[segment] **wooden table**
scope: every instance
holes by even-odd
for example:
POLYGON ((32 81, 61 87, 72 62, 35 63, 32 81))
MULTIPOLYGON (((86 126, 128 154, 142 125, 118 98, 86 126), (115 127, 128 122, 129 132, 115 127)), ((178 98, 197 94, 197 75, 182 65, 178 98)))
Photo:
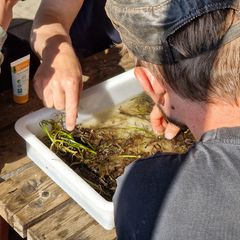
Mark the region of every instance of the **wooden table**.
MULTIPOLYGON (((14 124, 17 119, 30 112, 43 107, 42 104, 35 94, 31 83, 30 86, 30 101, 23 105, 18 105, 13 102, 11 89, 0 94, 0 108, 1 110, 0 121, 0 215, 22 237, 31 240, 62 240, 60 239, 77 240, 86 239, 91 240, 95 239, 102 240, 115 239, 115 230, 106 231, 78 205, 59 187, 26 156, 25 142, 17 134, 14 129, 14 124)), ((119 48, 115 47, 85 59, 81 61, 84 75, 84 88, 94 85, 133 67, 133 62, 126 53, 121 56, 119 48)))

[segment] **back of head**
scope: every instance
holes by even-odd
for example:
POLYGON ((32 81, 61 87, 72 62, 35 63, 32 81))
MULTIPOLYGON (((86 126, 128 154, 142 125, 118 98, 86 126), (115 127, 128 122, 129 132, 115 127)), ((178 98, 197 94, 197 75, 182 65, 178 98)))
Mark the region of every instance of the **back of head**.
POLYGON ((240 100, 240 23, 239 16, 240 0, 187 0, 171 0, 167 1, 159 0, 152 1, 144 0, 108 0, 106 8, 109 15, 114 24, 119 31, 122 38, 123 42, 127 47, 136 57, 141 64, 146 66, 152 70, 155 75, 161 74, 168 85, 180 96, 195 101, 212 101, 219 98, 232 103, 240 100))
POLYGON ((227 43, 220 43, 226 33, 238 18, 234 10, 229 9, 227 10, 218 10, 199 17, 179 30, 169 37, 169 41, 172 47, 188 58, 172 64, 166 64, 162 66, 166 81, 180 96, 196 101, 214 101, 214 99, 223 99, 228 102, 235 103, 240 97, 240 38, 237 38, 227 43), (218 47, 211 48, 216 45, 218 47))

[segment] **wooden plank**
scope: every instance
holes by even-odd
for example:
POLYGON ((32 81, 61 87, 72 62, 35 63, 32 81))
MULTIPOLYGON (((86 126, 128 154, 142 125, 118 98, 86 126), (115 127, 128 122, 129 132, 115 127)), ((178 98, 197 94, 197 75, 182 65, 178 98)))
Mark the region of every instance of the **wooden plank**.
POLYGON ((120 52, 122 51, 121 47, 115 47, 111 48, 82 60, 81 62, 83 73, 84 88, 87 88, 108 79, 134 67, 134 63, 133 59, 129 57, 128 53, 124 53, 120 52))
POLYGON ((0 145, 0 179, 5 180, 12 176, 13 176, 20 173, 23 169, 28 167, 33 162, 28 158, 26 156, 26 146, 25 148, 26 143, 25 142, 16 132, 13 124, 9 124, 11 125, 1 128, 0 135, 0 140, 1 138, 0 145))
POLYGON ((0 93, 0 107, 1 111, 0 124, 0 128, 3 128, 10 125, 15 123, 17 119, 23 116, 32 111, 34 111, 42 107, 43 105, 36 95, 33 89, 32 82, 31 80, 29 95, 30 93, 30 99, 27 103, 23 104, 18 104, 14 103, 12 95, 12 90, 7 90, 3 92, 0 93))
POLYGON ((37 167, 34 165, 24 171, 18 175, 5 181, 0 184, 0 215, 18 232, 20 236, 25 237, 26 235, 27 228, 33 225, 37 222, 45 218, 50 215, 54 212, 61 208, 70 201, 69 196, 65 193, 48 177, 37 167))
POLYGON ((11 169, 13 170, 7 172, 6 174, 0 176, 0 183, 13 177, 16 176, 24 171, 29 168, 33 166, 34 164, 29 158, 25 157, 26 158, 23 158, 13 163, 13 165, 11 165, 11 169), (26 160, 27 162, 25 165, 26 160), (15 169, 14 167, 15 165, 15 169), (28 162, 29 161, 31 162, 28 162))
POLYGON ((71 240, 112 240, 116 239, 115 229, 109 231, 104 229, 91 217, 79 206, 75 202, 71 202, 63 208, 57 212, 40 222, 31 227, 27 231, 27 239, 30 240, 66 240, 66 239, 71 240))
POLYGON ((16 169, 32 161, 28 158, 26 158, 26 151, 25 142, 16 132, 12 123, 11 125, 3 128, 1 128, 0 135, 0 140, 1 138, 0 145, 0 176, 6 175, 7 173, 11 172, 16 169))

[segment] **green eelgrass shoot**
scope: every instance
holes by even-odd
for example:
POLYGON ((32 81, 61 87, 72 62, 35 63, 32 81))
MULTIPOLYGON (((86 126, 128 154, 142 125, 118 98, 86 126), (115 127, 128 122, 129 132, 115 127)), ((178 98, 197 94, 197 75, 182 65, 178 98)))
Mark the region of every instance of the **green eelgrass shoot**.
POLYGON ((78 124, 72 132, 67 131, 64 127, 64 119, 62 115, 54 120, 53 119, 40 121, 40 126, 45 134, 44 143, 64 161, 77 173, 107 200, 111 200, 116 187, 116 178, 122 174, 125 167, 133 161, 143 157, 147 157, 157 152, 176 152, 181 153, 186 152, 189 147, 193 144, 194 140, 189 130, 183 131, 174 139, 170 141, 160 136, 156 136, 151 129, 149 119, 149 115, 153 105, 149 97, 145 94, 141 94, 116 107, 112 114, 103 114, 104 116, 109 115, 109 119, 97 124, 78 124))

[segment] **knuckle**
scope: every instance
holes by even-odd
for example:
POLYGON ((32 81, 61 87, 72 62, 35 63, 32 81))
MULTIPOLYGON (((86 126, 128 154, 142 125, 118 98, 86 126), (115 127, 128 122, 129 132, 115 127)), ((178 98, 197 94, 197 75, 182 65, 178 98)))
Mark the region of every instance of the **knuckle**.
POLYGON ((49 101, 44 101, 44 105, 48 108, 52 108, 53 107, 53 103, 49 101))
POLYGON ((67 79, 64 83, 67 88, 72 88, 76 86, 76 79, 72 77, 68 78, 67 79))

